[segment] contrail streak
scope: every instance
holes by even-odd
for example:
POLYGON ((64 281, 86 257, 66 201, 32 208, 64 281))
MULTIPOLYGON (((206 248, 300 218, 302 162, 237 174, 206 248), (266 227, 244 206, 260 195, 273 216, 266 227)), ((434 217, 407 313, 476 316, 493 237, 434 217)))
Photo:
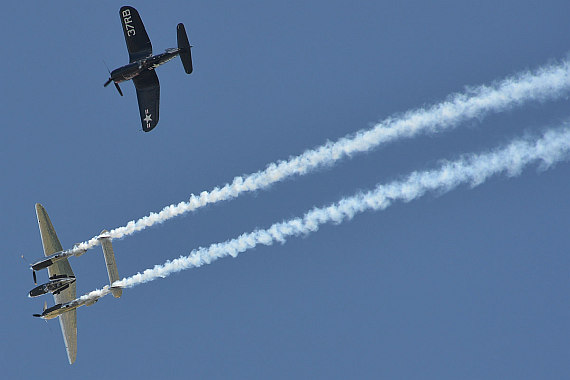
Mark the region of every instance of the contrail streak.
MULTIPOLYGON (((355 153, 369 151, 383 144, 402 138, 409 138, 422 133, 435 133, 452 128, 462 121, 483 116, 491 112, 499 112, 532 100, 541 101, 558 98, 566 94, 570 87, 570 63, 564 62, 561 64, 544 67, 534 72, 524 72, 489 86, 482 86, 470 89, 465 94, 453 94, 445 101, 427 108, 410 111, 400 116, 389 118, 377 124, 371 129, 358 131, 354 135, 346 136, 334 142, 328 142, 321 146, 285 160, 271 163, 262 171, 234 178, 232 182, 197 195, 192 194, 188 201, 167 206, 157 213, 152 212, 148 215, 137 220, 128 222, 126 226, 113 229, 109 234, 114 239, 124 237, 180 215, 214 203, 235 198, 243 193, 264 189, 275 183, 296 175, 303 175, 321 167, 332 164, 355 153)), ((97 236, 78 245, 78 249, 89 249, 99 244, 97 236)))
MULTIPOLYGON (((540 139, 527 138, 515 140, 503 148, 485 153, 468 155, 454 161, 444 161, 439 169, 412 173, 403 179, 379 185, 373 190, 342 199, 338 202, 322 208, 314 208, 303 216, 274 224, 270 227, 243 234, 234 239, 193 250, 188 256, 183 256, 114 283, 113 286, 130 287, 164 277, 176 272, 208 264, 220 258, 228 256, 236 257, 240 253, 260 245, 271 245, 276 242, 284 243, 288 237, 304 235, 317 231, 322 224, 329 223, 338 224, 368 210, 384 210, 395 201, 409 202, 422 196, 428 192, 444 193, 453 189, 462 184, 468 184, 472 187, 480 185, 490 177, 504 172, 509 176, 519 175, 525 166, 537 162, 545 169, 560 161, 570 159, 570 127, 546 131, 540 139)), ((88 297, 109 291, 104 289, 95 291, 83 297, 88 297)))

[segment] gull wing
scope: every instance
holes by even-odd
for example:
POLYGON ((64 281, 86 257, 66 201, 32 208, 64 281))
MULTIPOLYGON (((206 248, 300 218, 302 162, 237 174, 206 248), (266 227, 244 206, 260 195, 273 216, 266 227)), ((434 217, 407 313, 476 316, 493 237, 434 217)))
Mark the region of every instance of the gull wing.
POLYGON ((136 89, 139 108, 143 131, 148 132, 154 128, 157 124, 159 119, 159 111, 160 89, 159 81, 156 72, 153 70, 144 71, 132 79, 136 89))
MULTIPOLYGON (((45 257, 62 250, 62 247, 56 234, 55 230, 45 209, 39 202, 36 206, 36 211, 45 257)), ((76 310, 72 310, 59 316, 60 325, 70 365, 75 361, 77 352, 77 325, 76 310)), ((50 277, 57 275, 75 276, 67 259, 62 259, 48 267, 48 273, 50 277)), ((74 281, 66 290, 54 295, 55 304, 70 302, 76 298, 76 285, 74 281)))
POLYGON ((125 39, 131 63, 145 57, 152 55, 152 46, 139 14, 135 8, 128 6, 121 7, 119 12, 125 39))

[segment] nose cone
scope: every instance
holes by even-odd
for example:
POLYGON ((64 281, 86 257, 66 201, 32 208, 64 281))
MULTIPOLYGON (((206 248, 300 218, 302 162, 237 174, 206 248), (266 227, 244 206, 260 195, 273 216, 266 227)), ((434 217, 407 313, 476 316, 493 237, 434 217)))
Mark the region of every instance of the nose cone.
POLYGON ((40 286, 33 289, 29 292, 28 297, 33 298, 33 297, 37 297, 46 293, 45 292, 44 290, 43 292, 43 288, 44 287, 40 286))
POLYGON ((122 70, 121 69, 123 68, 121 68, 113 70, 110 74, 110 78, 114 80, 117 80, 119 77, 122 70))

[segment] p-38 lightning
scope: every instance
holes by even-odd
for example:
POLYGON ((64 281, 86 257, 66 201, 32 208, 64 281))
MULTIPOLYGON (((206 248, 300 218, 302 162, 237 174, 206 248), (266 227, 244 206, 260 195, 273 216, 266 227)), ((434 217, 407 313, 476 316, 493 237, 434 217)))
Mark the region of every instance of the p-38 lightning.
POLYGON ((45 258, 30 266, 34 272, 34 280, 36 280, 35 271, 47 268, 49 277, 49 281, 36 287, 29 292, 29 297, 36 297, 52 292, 56 304, 48 308, 46 304, 42 313, 33 315, 44 319, 51 319, 59 316, 61 329, 70 365, 76 360, 77 350, 77 322, 76 309, 81 306, 89 306, 95 303, 101 297, 110 292, 117 298, 121 297, 122 289, 111 285, 120 279, 119 278, 110 236, 105 229, 98 237, 102 246, 108 273, 110 284, 97 294, 84 296, 77 298, 76 293, 76 279, 67 257, 80 255, 86 252, 76 248, 64 251, 60 243, 53 226, 46 211, 42 205, 36 203, 36 211, 45 258))
POLYGON ((140 16, 135 8, 128 6, 123 6, 119 11, 129 56, 130 63, 112 71, 109 78, 105 83, 105 87, 113 82, 120 95, 124 96, 118 84, 132 79, 136 89, 140 115, 143 131, 149 132, 157 125, 159 118, 159 109, 160 87, 157 75, 154 69, 179 55, 185 71, 188 75, 193 72, 191 49, 183 23, 177 24, 177 37, 178 47, 166 49, 164 53, 152 55, 152 46, 140 16))

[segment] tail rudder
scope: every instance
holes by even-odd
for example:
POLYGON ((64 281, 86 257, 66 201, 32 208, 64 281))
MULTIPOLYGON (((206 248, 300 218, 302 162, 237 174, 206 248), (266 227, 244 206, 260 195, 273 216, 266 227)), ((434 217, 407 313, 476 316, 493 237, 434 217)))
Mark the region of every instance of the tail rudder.
POLYGON ((179 54, 186 73, 191 74, 193 70, 192 60, 191 55, 191 46, 189 43, 185 28, 183 24, 179 23, 177 26, 177 37, 178 47, 180 50, 179 54))

